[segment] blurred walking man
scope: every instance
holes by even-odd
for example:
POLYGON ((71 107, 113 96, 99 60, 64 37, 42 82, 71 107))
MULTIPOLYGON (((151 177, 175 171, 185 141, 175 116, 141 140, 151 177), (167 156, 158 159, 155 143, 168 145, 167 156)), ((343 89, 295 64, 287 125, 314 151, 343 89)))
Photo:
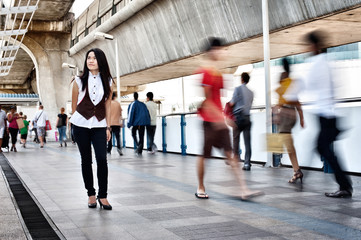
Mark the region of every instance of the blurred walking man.
POLYGON ((147 125, 146 127, 147 133, 147 137, 149 141, 148 153, 154 154, 157 150, 157 146, 154 143, 154 138, 156 129, 157 115, 157 105, 153 100, 154 95, 153 94, 152 92, 148 92, 147 95, 147 100, 146 105, 150 115, 150 125, 147 125))
POLYGON ((244 72, 241 76, 241 81, 242 85, 236 88, 231 101, 230 104, 233 108, 233 114, 235 118, 235 122, 236 124, 233 128, 233 146, 234 158, 235 156, 238 160, 240 156, 239 150, 240 136, 241 132, 243 132, 244 141, 245 145, 245 158, 243 170, 250 171, 251 167, 251 161, 250 163, 251 155, 251 129, 250 112, 253 101, 254 95, 252 91, 248 89, 247 85, 250 78, 249 74, 244 72))
POLYGON ((39 110, 35 115, 34 122, 36 123, 37 127, 37 131, 40 142, 40 148, 43 148, 44 146, 44 141, 46 132, 45 128, 46 124, 46 122, 48 119, 48 117, 46 111, 45 113, 42 105, 39 106, 39 110))
POLYGON ((222 58, 222 40, 217 38, 209 38, 205 51, 206 51, 206 65, 201 68, 199 72, 202 76, 202 85, 206 99, 203 102, 199 110, 199 112, 203 120, 204 136, 204 141, 203 156, 199 157, 197 168, 199 185, 196 193, 195 194, 197 198, 203 199, 207 199, 208 195, 205 191, 204 181, 205 167, 205 159, 211 157, 212 147, 216 147, 224 150, 228 162, 231 166, 234 174, 239 184, 240 188, 235 194, 238 195, 242 199, 246 199, 260 194, 260 192, 254 192, 249 190, 239 168, 239 162, 237 158, 232 158, 232 150, 229 131, 224 119, 220 95, 220 91, 223 87, 223 78, 221 73, 217 69, 222 58))
MULTIPOLYGON (((110 110, 110 120, 111 134, 115 136, 117 143, 117 150, 119 155, 123 155, 121 145, 120 135, 120 131, 122 126, 122 109, 120 104, 117 100, 116 102, 116 97, 115 93, 113 93, 112 98, 110 110)), ((112 138, 108 141, 107 151, 110 155, 112 148, 112 138)))
POLYGON ((320 130, 318 138, 317 147, 319 153, 330 165, 334 172, 336 180, 339 185, 339 190, 333 193, 324 193, 328 197, 340 198, 347 197, 352 197, 353 190, 351 181, 348 176, 347 177, 340 165, 339 160, 336 156, 332 146, 337 137, 340 132, 337 126, 337 120, 334 109, 334 84, 332 78, 332 73, 330 67, 327 62, 327 58, 325 52, 323 51, 325 38, 324 33, 317 31, 307 34, 306 39, 309 44, 310 49, 314 56, 310 58, 312 64, 306 80, 306 85, 307 89, 311 90, 317 98, 314 107, 320 123, 320 130))
POLYGON ((134 96, 134 101, 129 105, 128 110, 128 125, 127 123, 128 128, 132 128, 132 136, 137 147, 136 151, 137 155, 141 155, 143 150, 144 144, 144 138, 145 126, 149 125, 150 123, 150 118, 148 110, 146 106, 143 102, 138 101, 138 94, 136 91, 133 96, 134 96), (139 135, 139 140, 138 142, 137 135, 137 131, 139 135))

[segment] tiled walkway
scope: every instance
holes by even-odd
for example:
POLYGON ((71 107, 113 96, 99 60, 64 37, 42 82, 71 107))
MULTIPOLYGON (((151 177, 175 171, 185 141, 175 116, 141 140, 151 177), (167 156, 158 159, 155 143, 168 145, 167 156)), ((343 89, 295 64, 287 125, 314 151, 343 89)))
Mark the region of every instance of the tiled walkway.
POLYGON ((361 177, 352 177, 354 185, 354 195, 352 199, 329 199, 323 195, 325 191, 333 191, 337 189, 332 175, 314 171, 305 171, 304 185, 287 183, 292 174, 292 170, 287 168, 273 169, 254 165, 251 172, 244 172, 250 188, 263 190, 267 194, 250 202, 244 202, 232 197, 238 190, 227 165, 222 160, 209 160, 207 167, 206 182, 207 191, 210 196, 208 200, 195 199, 194 193, 197 185, 196 170, 196 157, 159 153, 155 155, 149 155, 145 152, 142 157, 136 157, 131 149, 125 149, 125 156, 119 157, 115 150, 109 158, 109 200, 113 207, 113 211, 105 211, 98 208, 94 209, 87 209, 87 197, 83 185, 80 168, 80 157, 76 147, 60 148, 54 143, 50 143, 43 149, 39 149, 37 145, 30 145, 16 153, 4 153, 9 161, 62 233, 68 239, 361 239, 361 177))
POLYGON ((0 169, 0 240, 10 240, 14 239, 21 240, 26 239, 26 236, 17 212, 17 208, 15 207, 13 202, 12 197, 9 191, 9 188, 2 172, 1 166, 0 169))

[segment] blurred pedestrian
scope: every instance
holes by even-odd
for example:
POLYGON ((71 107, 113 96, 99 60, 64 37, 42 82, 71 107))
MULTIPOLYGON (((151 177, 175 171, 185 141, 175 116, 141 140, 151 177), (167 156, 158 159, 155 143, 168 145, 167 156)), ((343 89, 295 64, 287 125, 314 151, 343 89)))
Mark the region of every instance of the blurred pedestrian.
POLYGON ((352 197, 353 189, 351 179, 346 175, 341 166, 339 157, 337 157, 333 148, 333 144, 340 132, 340 131, 337 127, 337 118, 334 109, 335 105, 334 84, 331 69, 327 61, 327 57, 325 51, 325 34, 317 30, 307 34, 306 39, 313 55, 310 59, 311 65, 306 80, 306 87, 308 90, 313 92, 317 99, 314 103, 315 112, 319 119, 320 127, 320 131, 318 136, 317 147, 319 153, 329 164, 334 172, 336 180, 339 185, 339 190, 332 193, 324 193, 328 197, 341 198, 352 197))
POLYGON ((233 107, 233 115, 235 119, 235 124, 233 127, 233 149, 234 155, 238 160, 240 157, 239 147, 240 143, 240 135, 243 131, 244 142, 245 146, 245 156, 244 165, 242 169, 247 171, 251 170, 251 134, 251 128, 250 111, 252 106, 254 95, 252 91, 247 87, 250 78, 249 74, 245 72, 241 74, 241 85, 234 90, 233 96, 229 106, 233 107))
POLYGON ((154 96, 152 92, 149 92, 146 94, 147 98, 146 105, 149 112, 150 118, 150 125, 147 125, 146 127, 147 133, 147 137, 149 141, 148 153, 154 154, 157 150, 157 146, 154 143, 154 138, 156 129, 157 117, 157 105, 154 101, 153 98, 154 96))
MULTIPOLYGON (((112 97, 110 115, 110 120, 111 134, 115 136, 117 144, 117 151, 119 155, 123 155, 122 150, 120 136, 120 131, 123 124, 122 123, 122 109, 120 104, 116 99, 116 94, 114 93, 113 92, 112 97)), ((108 142, 107 152, 110 154, 112 149, 112 140, 111 138, 108 142)))
POLYGON ((198 73, 202 74, 202 84, 205 96, 205 98, 199 110, 200 115, 203 119, 204 137, 204 142, 203 155, 199 157, 197 169, 198 175, 198 187, 195 194, 197 198, 206 199, 209 197, 205 190, 204 182, 205 166, 205 159, 211 157, 212 147, 223 149, 228 161, 239 184, 240 188, 236 193, 240 195, 241 199, 246 199, 260 194, 261 193, 249 190, 243 176, 240 171, 238 158, 232 157, 232 149, 230 139, 229 131, 223 116, 222 105, 220 97, 220 91, 223 87, 223 79, 222 75, 217 68, 220 66, 220 62, 222 59, 222 40, 217 38, 209 38, 205 51, 206 51, 207 64, 202 67, 198 73))
POLYGON ((26 148, 26 144, 27 138, 29 127, 29 122, 27 120, 27 116, 25 115, 23 115, 23 119, 24 127, 20 129, 20 132, 21 136, 20 136, 23 149, 24 148, 26 148))
POLYGON ((64 141, 64 146, 67 147, 67 144, 66 139, 67 139, 66 135, 66 131, 68 122, 68 118, 66 114, 65 113, 65 108, 62 107, 60 110, 60 114, 57 115, 58 119, 57 117, 56 127, 58 128, 59 136, 60 147, 62 147, 64 141))
POLYGON ((44 141, 46 133, 46 128, 45 130, 46 125, 46 121, 48 121, 49 120, 47 114, 44 110, 44 108, 42 104, 41 106, 40 104, 39 109, 36 113, 34 119, 35 124, 36 122, 37 127, 37 131, 38 137, 40 141, 40 148, 43 148, 44 146, 44 141))
POLYGON ((80 77, 76 77, 73 84, 72 97, 72 110, 73 114, 70 120, 73 125, 74 135, 81 157, 82 174, 88 197, 88 208, 96 208, 97 204, 96 199, 104 210, 113 210, 107 199, 108 181, 107 148, 107 142, 111 139, 110 124, 110 113, 112 86, 112 80, 109 67, 108 62, 104 53, 101 49, 93 48, 86 53, 84 65, 83 73, 80 77), (91 145, 93 147, 97 164, 97 173, 99 190, 97 198, 95 197, 96 193, 93 184, 92 155, 91 145))
POLYGON ((289 155, 294 172, 293 177, 287 182, 291 183, 295 183, 299 178, 302 184, 303 174, 299 166, 291 132, 296 123, 298 112, 301 127, 304 128, 304 120, 302 108, 300 103, 298 99, 298 95, 300 88, 298 82, 290 77, 290 65, 286 57, 282 59, 284 71, 280 77, 280 86, 276 90, 276 92, 279 96, 279 100, 278 104, 275 109, 276 113, 278 116, 278 132, 282 134, 284 140, 284 144, 286 148, 289 155))
POLYGON ((9 123, 9 131, 11 136, 11 140, 12 146, 10 151, 12 151, 17 152, 16 145, 17 140, 17 136, 19 129, 17 122, 18 117, 19 119, 19 115, 20 114, 16 113, 16 109, 15 106, 11 106, 10 111, 11 112, 7 115, 7 119, 9 123))
POLYGON ((6 113, 3 109, 2 111, 2 107, 0 104, 0 152, 2 152, 2 149, 1 149, 3 142, 3 138, 6 130, 7 122, 6 123, 7 119, 6 113))
POLYGON ((128 128, 132 128, 132 135, 133 139, 136 144, 136 151, 137 155, 141 155, 144 147, 144 138, 145 126, 149 125, 150 123, 150 116, 147 108, 145 104, 139 101, 138 100, 138 94, 136 91, 133 95, 134 97, 134 101, 129 105, 128 110, 128 122, 127 124, 128 128), (137 131, 139 135, 139 140, 138 142, 137 135, 137 131))

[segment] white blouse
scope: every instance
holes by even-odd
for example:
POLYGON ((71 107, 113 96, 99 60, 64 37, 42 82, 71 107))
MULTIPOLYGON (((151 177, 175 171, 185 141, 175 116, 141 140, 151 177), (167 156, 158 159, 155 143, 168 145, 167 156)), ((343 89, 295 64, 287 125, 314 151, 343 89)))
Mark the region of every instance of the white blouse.
MULTIPOLYGON (((104 91, 100 75, 100 73, 93 75, 89 71, 88 84, 88 90, 90 99, 95 106, 103 99, 104 91)), ((94 128, 98 128, 107 127, 106 118, 100 121, 94 116, 89 119, 88 120, 79 113, 76 110, 71 117, 70 120, 71 123, 79 127, 90 128, 88 129, 94 128)), ((86 90, 82 91, 82 83, 80 78, 76 76, 75 82, 78 86, 79 92, 78 96, 77 105, 80 103, 85 96, 86 90)), ((110 85, 112 85, 112 81, 109 79, 110 85)))

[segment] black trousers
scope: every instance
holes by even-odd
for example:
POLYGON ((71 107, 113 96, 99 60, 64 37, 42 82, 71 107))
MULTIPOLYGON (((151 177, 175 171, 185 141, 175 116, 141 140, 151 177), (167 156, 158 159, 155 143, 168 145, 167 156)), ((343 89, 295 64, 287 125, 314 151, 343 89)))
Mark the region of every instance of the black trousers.
POLYGON ((147 136, 149 143, 148 151, 152 151, 154 144, 155 146, 154 142, 154 138, 156 129, 156 126, 151 125, 147 125, 146 128, 147 132, 147 136))
POLYGON ((340 165, 337 156, 336 156, 332 146, 333 142, 335 141, 337 136, 340 132, 336 125, 336 118, 332 118, 330 119, 322 117, 319 117, 320 125, 321 129, 319 134, 317 146, 318 151, 323 158, 329 163, 332 168, 334 172, 337 183, 340 185, 340 190, 346 190, 352 192, 352 183, 349 177, 345 174, 340 165))
POLYGON ((132 136, 136 144, 137 148, 137 153, 141 154, 143 150, 144 144, 144 138, 145 126, 133 126, 132 131, 132 136), (137 136, 137 132, 138 130, 139 138, 139 142, 137 136))
POLYGON ((11 128, 9 126, 9 130, 11 137, 11 141, 13 145, 15 145, 17 141, 17 135, 19 131, 19 129, 11 128))
MULTIPOLYGON (((114 133, 116 140, 117 144, 117 148, 120 149, 121 149, 121 145, 120 134, 121 127, 119 126, 111 126, 111 130, 112 136, 114 133)), ((111 152, 112 148, 112 138, 108 141, 107 152, 111 152)))
POLYGON ((34 130, 35 136, 33 141, 37 143, 40 143, 40 141, 38 137, 37 130, 36 126, 35 128, 34 126, 32 130, 33 132, 34 130))
POLYGON ((75 140, 77 144, 81 156, 81 160, 82 172, 84 183, 87 190, 88 196, 94 196, 96 193, 93 184, 92 157, 91 145, 93 145, 94 150, 97 164, 97 174, 99 191, 98 194, 98 198, 107 198, 108 174, 107 155, 106 150, 107 146, 106 135, 106 128, 94 128, 90 129, 76 126, 74 124, 73 128, 75 140))

